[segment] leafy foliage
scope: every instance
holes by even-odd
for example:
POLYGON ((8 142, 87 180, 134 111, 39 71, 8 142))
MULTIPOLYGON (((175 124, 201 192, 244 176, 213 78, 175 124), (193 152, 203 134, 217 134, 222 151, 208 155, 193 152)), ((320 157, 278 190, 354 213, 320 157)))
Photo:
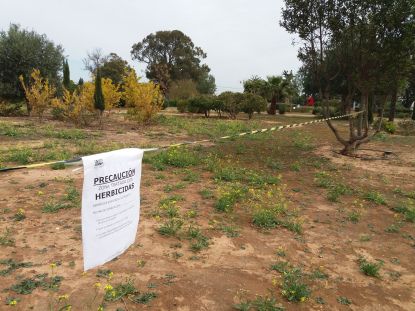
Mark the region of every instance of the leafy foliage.
POLYGON ((160 86, 155 84, 152 82, 144 83, 140 83, 134 70, 132 70, 125 79, 123 97, 128 108, 128 117, 138 122, 149 122, 162 108, 164 98, 160 89, 160 86))
POLYGON ((56 89, 52 86, 50 86, 48 80, 43 78, 42 77, 39 69, 33 69, 31 76, 30 84, 26 87, 23 76, 19 76, 19 79, 24 90, 27 101, 27 105, 29 114, 33 113, 42 119, 45 111, 49 108, 52 100, 55 94, 56 89))

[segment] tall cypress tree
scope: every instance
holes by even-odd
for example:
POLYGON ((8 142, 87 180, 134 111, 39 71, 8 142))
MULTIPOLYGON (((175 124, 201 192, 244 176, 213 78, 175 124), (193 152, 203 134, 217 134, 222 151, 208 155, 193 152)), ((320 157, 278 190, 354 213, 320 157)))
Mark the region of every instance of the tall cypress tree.
POLYGON ((70 87, 70 73, 69 66, 67 60, 65 60, 63 66, 63 85, 68 91, 70 87))
POLYGON ((97 70, 95 82, 94 102, 94 105, 95 109, 99 110, 100 114, 100 127, 102 123, 102 115, 105 109, 105 105, 103 93, 102 88, 101 73, 99 67, 97 70))

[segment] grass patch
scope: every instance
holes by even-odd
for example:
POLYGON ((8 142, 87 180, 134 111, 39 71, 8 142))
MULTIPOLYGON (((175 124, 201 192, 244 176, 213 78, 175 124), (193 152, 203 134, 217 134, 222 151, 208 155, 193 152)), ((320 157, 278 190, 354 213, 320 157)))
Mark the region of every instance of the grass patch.
POLYGON ((170 166, 182 168, 193 166, 200 164, 200 159, 195 153, 184 148, 171 148, 166 151, 160 152, 154 155, 149 156, 144 158, 144 162, 152 164, 153 168, 157 170, 165 170, 166 166, 170 166))
POLYGON ((413 223, 415 223, 415 206, 413 201, 409 199, 408 200, 406 203, 401 203, 397 206, 392 208, 392 210, 403 215, 405 221, 413 223))
POLYGON ((194 252, 198 252, 205 248, 208 248, 209 244, 209 238, 203 235, 200 229, 190 226, 188 229, 187 233, 187 237, 191 242, 190 249, 194 252))
POLYGON ((236 203, 243 199, 246 195, 247 191, 248 191, 246 187, 240 184, 234 184, 230 186, 227 186, 223 189, 220 190, 220 194, 214 206, 217 211, 223 212, 227 212, 231 211, 236 203))
POLYGON ((374 203, 378 205, 386 205, 386 201, 382 194, 376 191, 370 191, 366 193, 363 198, 374 203))
POLYGON ((382 265, 382 263, 380 262, 374 263, 376 262, 370 262, 365 259, 365 258, 362 257, 358 260, 360 271, 363 273, 368 276, 379 278, 380 276, 379 271, 382 265))

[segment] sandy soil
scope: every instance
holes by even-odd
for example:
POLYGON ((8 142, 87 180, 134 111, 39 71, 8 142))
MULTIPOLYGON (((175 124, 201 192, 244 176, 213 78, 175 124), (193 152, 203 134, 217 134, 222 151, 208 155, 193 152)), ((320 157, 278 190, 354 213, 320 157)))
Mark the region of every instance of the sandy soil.
MULTIPOLYGON (((158 297, 146 305, 139 305, 126 301, 128 310, 231 310, 241 293, 251 298, 273 292, 287 310, 415 310, 415 280, 414 247, 415 231, 414 224, 404 223, 399 234, 387 233, 384 229, 392 224, 396 216, 388 207, 366 203, 362 220, 356 224, 346 221, 343 210, 354 204, 355 197, 346 197, 340 204, 329 202, 322 193, 326 190, 314 187, 312 171, 305 171, 300 174, 286 169, 282 173, 287 189, 303 189, 299 191, 287 191, 290 203, 297 206, 304 221, 304 234, 300 237, 282 228, 263 232, 253 227, 247 213, 242 207, 238 208, 230 221, 239 227, 240 237, 229 238, 222 232, 211 228, 212 220, 223 221, 222 216, 213 212, 214 199, 203 199, 198 192, 204 188, 215 187, 208 172, 202 172, 202 180, 174 193, 186 197, 181 204, 183 212, 197 206, 198 213, 197 221, 211 239, 211 247, 196 254, 189 250, 188 241, 170 237, 162 237, 156 230, 160 223, 150 214, 164 195, 163 186, 181 181, 173 169, 164 172, 165 180, 157 179, 158 173, 145 163, 142 178, 142 205, 140 222, 135 245, 121 256, 103 267, 114 271, 113 284, 131 277, 140 291, 155 291, 158 297), (270 265, 280 259, 275 254, 278 247, 283 247, 290 262, 309 271, 319 267, 329 275, 328 280, 318 280, 311 283, 313 294, 305 303, 289 303, 281 297, 279 288, 273 285, 273 278, 280 282, 280 274, 270 270, 270 265), (381 278, 369 278, 359 271, 357 260, 362 255, 371 260, 382 260, 381 278), (340 305, 337 300, 341 295, 353 301, 350 306, 340 305), (324 297, 325 304, 316 304, 315 297, 324 297), (361 235, 370 235, 370 241, 361 241, 361 235), (138 260, 145 260, 143 268, 137 265, 138 260), (151 283, 156 285, 153 290, 146 287, 151 283)), ((60 262, 55 273, 64 277, 57 295, 68 294, 73 310, 89 310, 85 305, 93 299, 95 282, 107 283, 104 279, 96 277, 97 269, 82 273, 82 251, 79 208, 62 210, 54 214, 41 213, 41 207, 49 198, 63 195, 70 179, 79 191, 82 187, 82 170, 73 173, 72 168, 55 171, 47 168, 16 171, 0 174, 0 233, 9 227, 16 242, 14 247, 0 246, 0 259, 12 258, 19 261, 33 262, 35 266, 16 270, 8 276, 0 276, 0 310, 13 309, 5 305, 6 298, 11 296, 22 298, 14 310, 49 310, 48 305, 52 298, 48 292, 38 289, 29 295, 17 295, 7 290, 20 279, 40 273, 50 273, 49 263, 60 262), (26 211, 26 219, 19 223, 10 218, 20 207, 26 211)), ((393 148, 398 157, 370 161, 343 157, 334 152, 338 147, 332 139, 322 139, 313 154, 326 159, 340 170, 341 175, 355 179, 356 183, 367 178, 372 186, 389 194, 398 183, 405 190, 414 190, 415 158, 412 146, 402 144, 393 148)), ((149 142, 139 134, 129 131, 123 135, 124 139, 144 143, 149 142)), ((127 309, 123 302, 109 304, 105 310, 127 309)), ((101 291, 91 309, 95 311, 102 295, 101 291)), ((387 147, 380 143, 366 146, 380 149, 387 147)), ((1 144, 4 149, 8 142, 3 140, 1 144)), ((163 141, 170 141, 170 137, 163 137, 163 141)), ((111 130, 104 137, 111 137, 111 130)), ((316 127, 325 131, 325 127, 316 127)))

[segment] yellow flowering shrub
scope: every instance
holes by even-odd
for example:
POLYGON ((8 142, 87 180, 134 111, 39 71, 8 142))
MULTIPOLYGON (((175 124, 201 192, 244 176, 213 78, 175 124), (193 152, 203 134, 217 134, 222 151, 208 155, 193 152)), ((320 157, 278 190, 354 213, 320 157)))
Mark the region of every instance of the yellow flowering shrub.
POLYGON ((55 98, 52 101, 52 106, 58 116, 59 114, 64 119, 70 121, 76 124, 87 125, 92 121, 95 114, 94 103, 94 84, 91 82, 85 82, 82 87, 76 90, 72 93, 65 89, 61 99, 55 98))
POLYGON ((44 113, 50 106, 52 100, 55 94, 56 90, 53 86, 49 85, 48 79, 43 79, 38 69, 33 69, 33 70, 30 76, 30 80, 29 85, 25 85, 24 79, 22 75, 18 78, 24 90, 27 101, 27 106, 29 115, 35 114, 42 120, 44 113))
POLYGON ((164 98, 159 86, 152 82, 142 83, 139 82, 140 78, 137 77, 135 71, 132 70, 124 79, 124 87, 123 97, 128 108, 128 114, 129 118, 141 123, 142 122, 148 122, 161 110, 164 98))
POLYGON ((102 81, 102 89, 104 97, 105 110, 109 112, 119 103, 122 96, 122 94, 120 91, 120 86, 118 85, 114 85, 111 79, 107 78, 103 78, 102 81))

